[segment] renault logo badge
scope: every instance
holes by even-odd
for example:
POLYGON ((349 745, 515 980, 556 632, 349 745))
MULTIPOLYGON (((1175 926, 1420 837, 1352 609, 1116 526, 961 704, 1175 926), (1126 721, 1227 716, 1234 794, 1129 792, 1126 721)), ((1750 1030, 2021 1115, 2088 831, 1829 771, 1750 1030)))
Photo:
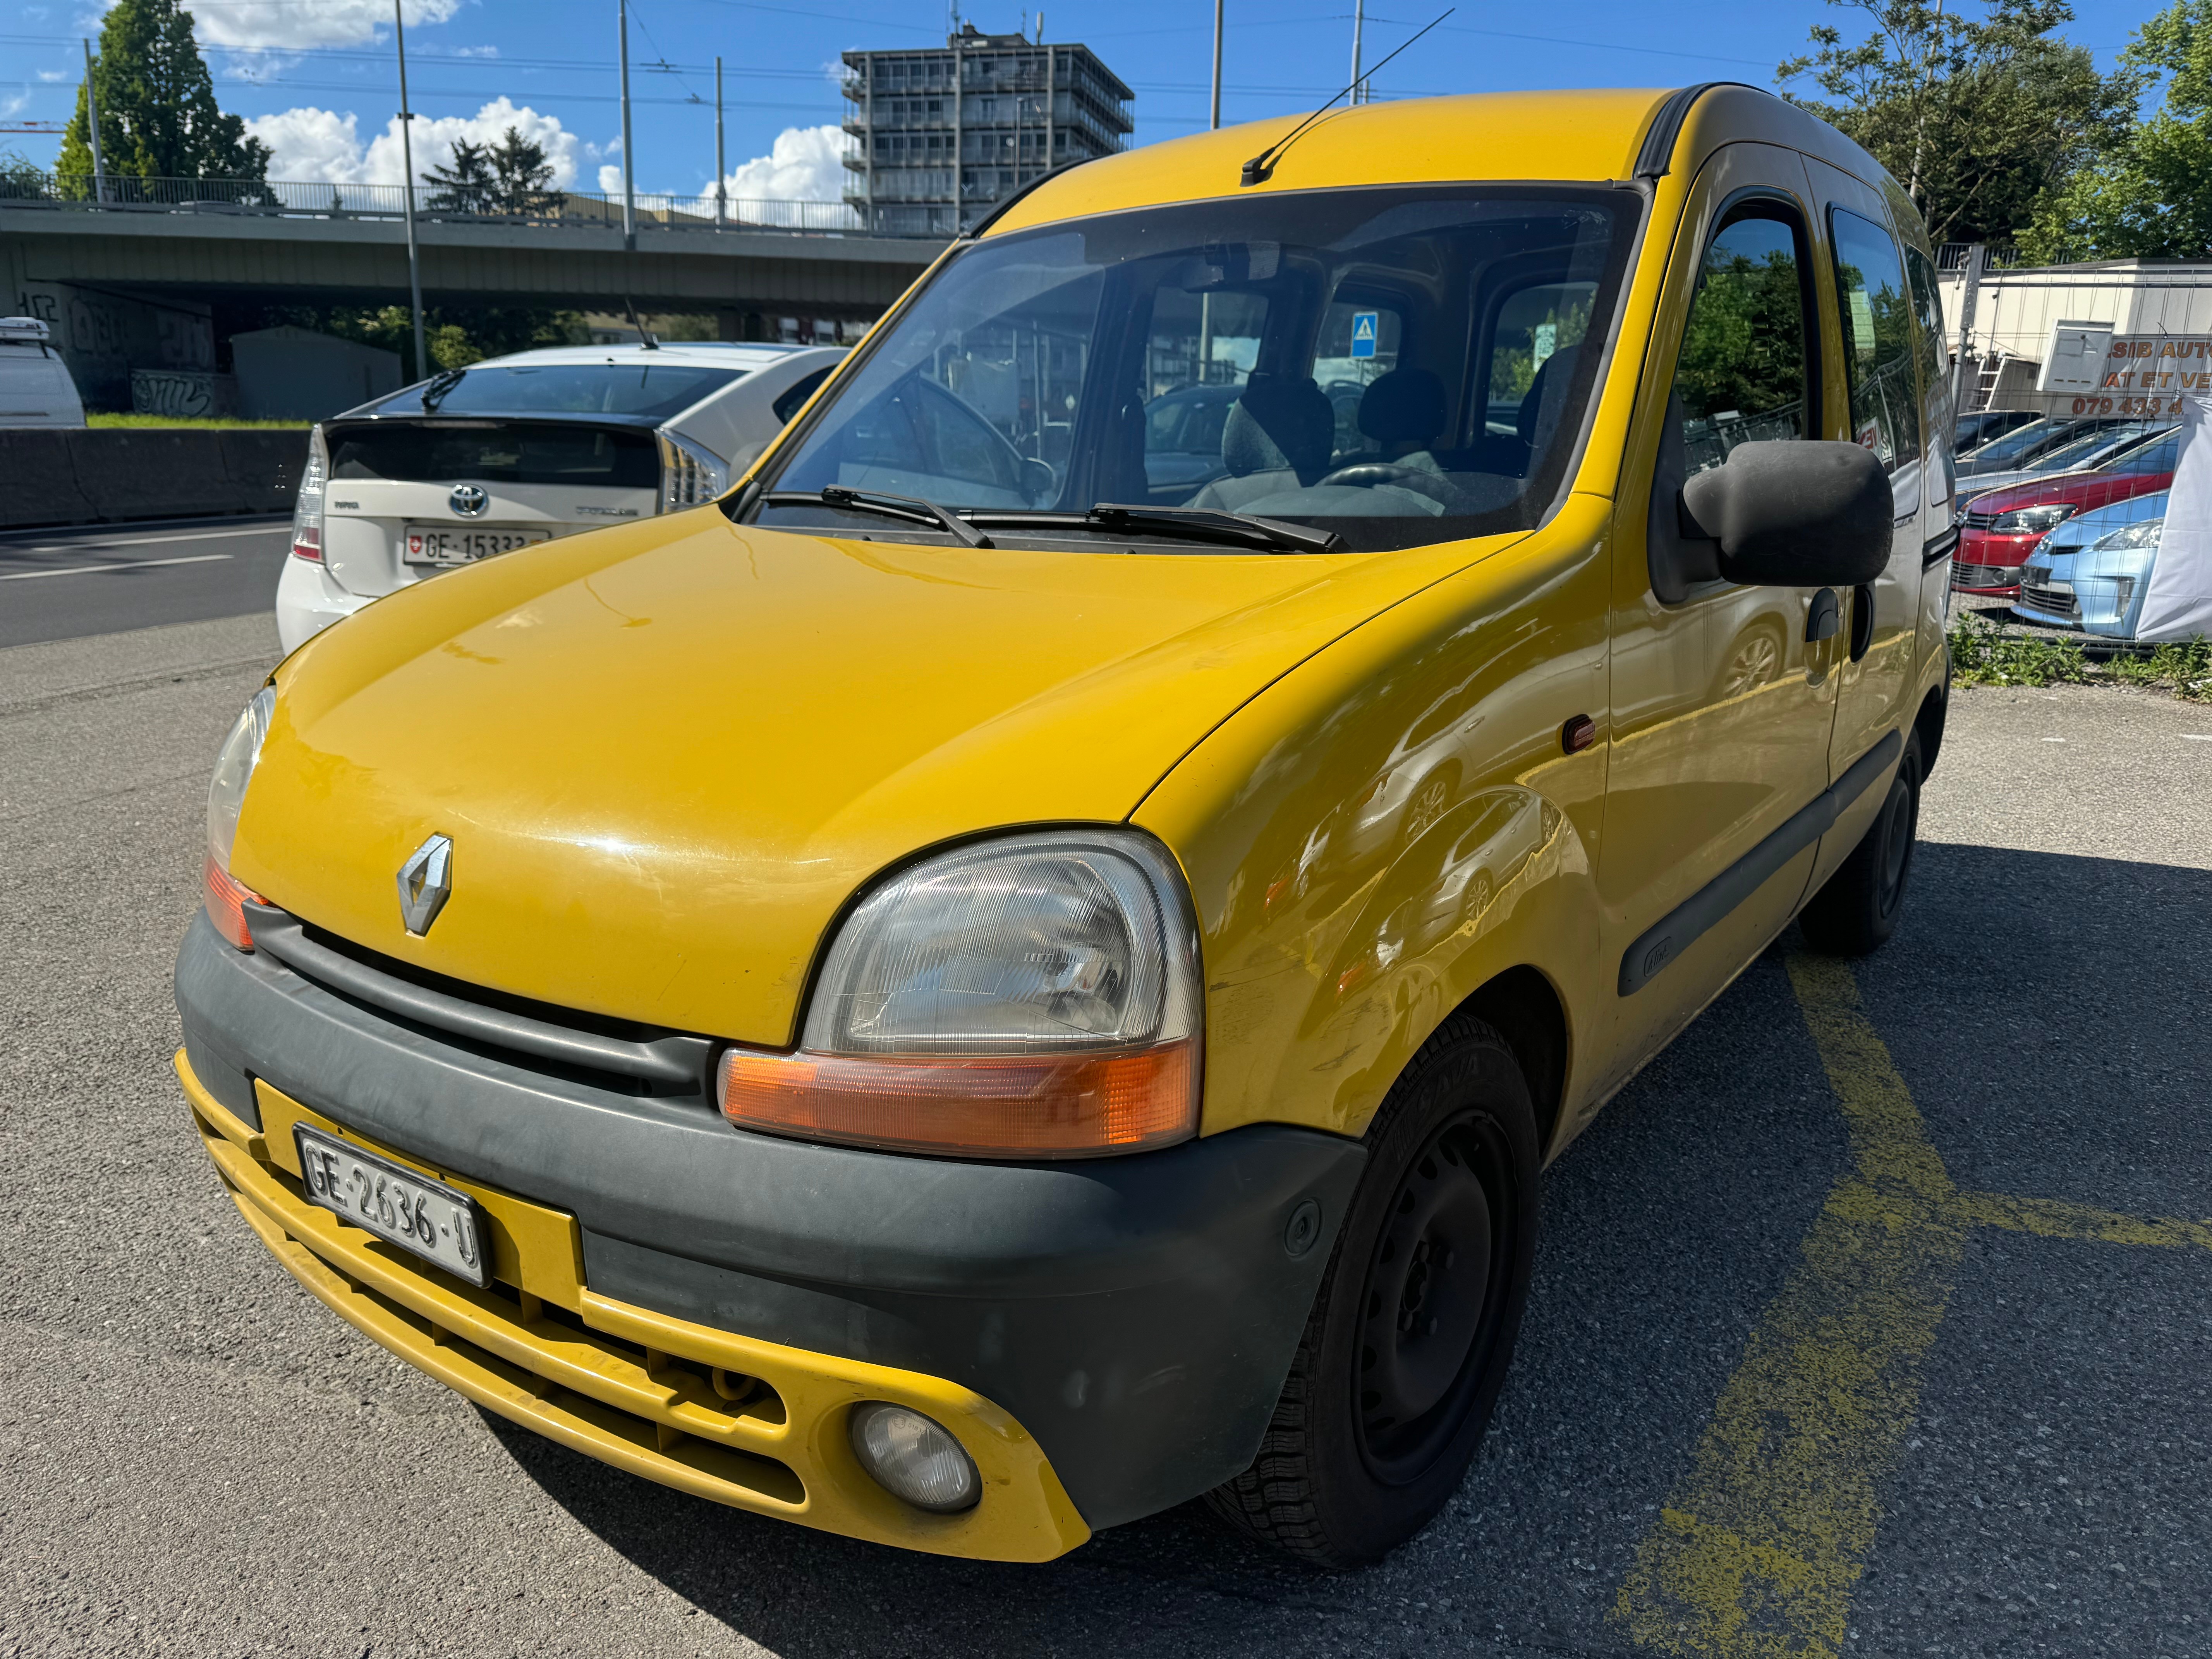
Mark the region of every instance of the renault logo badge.
POLYGON ((453 842, 447 836, 434 833, 408 858, 398 871, 398 884, 403 920, 408 933, 419 937, 426 934, 450 896, 453 842))
POLYGON ((487 490, 472 484, 461 484, 454 487, 449 494, 449 507, 457 515, 466 517, 480 516, 488 510, 489 498, 487 490))

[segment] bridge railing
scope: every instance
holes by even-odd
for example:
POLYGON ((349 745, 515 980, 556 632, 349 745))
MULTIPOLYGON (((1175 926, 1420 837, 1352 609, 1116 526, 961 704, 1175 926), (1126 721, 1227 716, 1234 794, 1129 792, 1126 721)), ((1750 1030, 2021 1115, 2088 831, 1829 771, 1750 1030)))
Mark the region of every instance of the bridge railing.
MULTIPOLYGON (((321 219, 398 220, 405 211, 404 185, 196 179, 110 178, 98 194, 90 178, 15 166, 0 169, 0 209, 255 216, 321 219)), ((635 198, 636 225, 642 229, 709 232, 732 230, 821 234, 863 233, 862 217, 847 203, 640 193, 635 198)), ((623 198, 601 192, 545 190, 503 191, 491 187, 444 188, 418 183, 414 191, 417 221, 559 228, 621 228, 623 198)), ((929 234, 884 226, 877 235, 929 234)))

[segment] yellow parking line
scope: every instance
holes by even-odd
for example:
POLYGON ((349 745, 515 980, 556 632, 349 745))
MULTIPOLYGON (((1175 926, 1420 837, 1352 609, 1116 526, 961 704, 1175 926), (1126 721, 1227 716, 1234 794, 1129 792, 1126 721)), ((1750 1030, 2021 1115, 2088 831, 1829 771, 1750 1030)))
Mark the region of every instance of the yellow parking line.
POLYGON ((1845 1641, 1851 1600, 1881 1518, 1880 1491, 1899 1457, 1918 1403, 1923 1358, 1938 1331, 1968 1231, 1983 1224, 2050 1236, 2146 1245, 2212 1245, 2212 1224, 2124 1216, 2057 1202, 1957 1191, 1886 1048, 1865 1017, 1850 969, 1833 960, 1795 956, 1787 969, 1848 1130, 1850 1161, 1803 1242, 1800 1261, 1749 1340, 1743 1359, 1723 1391, 1686 1474, 1642 1542, 1613 1613, 1638 1644, 1678 1655, 1836 1656, 1845 1641))
POLYGON ((2212 1222, 2194 1222, 2179 1218, 2136 1217, 2050 1200, 1975 1193, 1961 1194, 1960 1202, 1976 1224, 2033 1234, 2040 1237, 2150 1247, 2212 1247, 2212 1222))

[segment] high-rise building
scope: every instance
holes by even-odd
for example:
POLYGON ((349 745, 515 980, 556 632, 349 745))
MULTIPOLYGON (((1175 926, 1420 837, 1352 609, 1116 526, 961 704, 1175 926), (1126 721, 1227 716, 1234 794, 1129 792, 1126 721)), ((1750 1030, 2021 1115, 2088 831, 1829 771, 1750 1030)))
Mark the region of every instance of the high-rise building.
POLYGON ((1121 150, 1133 128, 1132 91, 1085 46, 1036 42, 1018 34, 985 34, 966 22, 942 49, 845 52, 843 91, 851 106, 843 125, 849 179, 845 194, 866 227, 879 233, 952 235, 1016 188, 1056 166, 1121 150))

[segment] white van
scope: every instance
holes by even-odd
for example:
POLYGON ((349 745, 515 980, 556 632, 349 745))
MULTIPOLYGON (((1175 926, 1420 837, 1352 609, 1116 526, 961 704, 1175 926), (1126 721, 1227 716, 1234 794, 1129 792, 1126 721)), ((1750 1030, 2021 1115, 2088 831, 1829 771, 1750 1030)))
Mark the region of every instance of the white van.
POLYGON ((442 570, 568 534, 706 503, 739 476, 844 356, 842 348, 685 342, 656 345, 559 348, 521 353, 448 371, 327 420, 314 427, 275 609, 286 652, 376 599, 442 570))
POLYGON ((87 423, 80 397, 59 352, 51 344, 51 331, 46 322, 27 316, 0 317, 0 428, 84 428, 87 423))

